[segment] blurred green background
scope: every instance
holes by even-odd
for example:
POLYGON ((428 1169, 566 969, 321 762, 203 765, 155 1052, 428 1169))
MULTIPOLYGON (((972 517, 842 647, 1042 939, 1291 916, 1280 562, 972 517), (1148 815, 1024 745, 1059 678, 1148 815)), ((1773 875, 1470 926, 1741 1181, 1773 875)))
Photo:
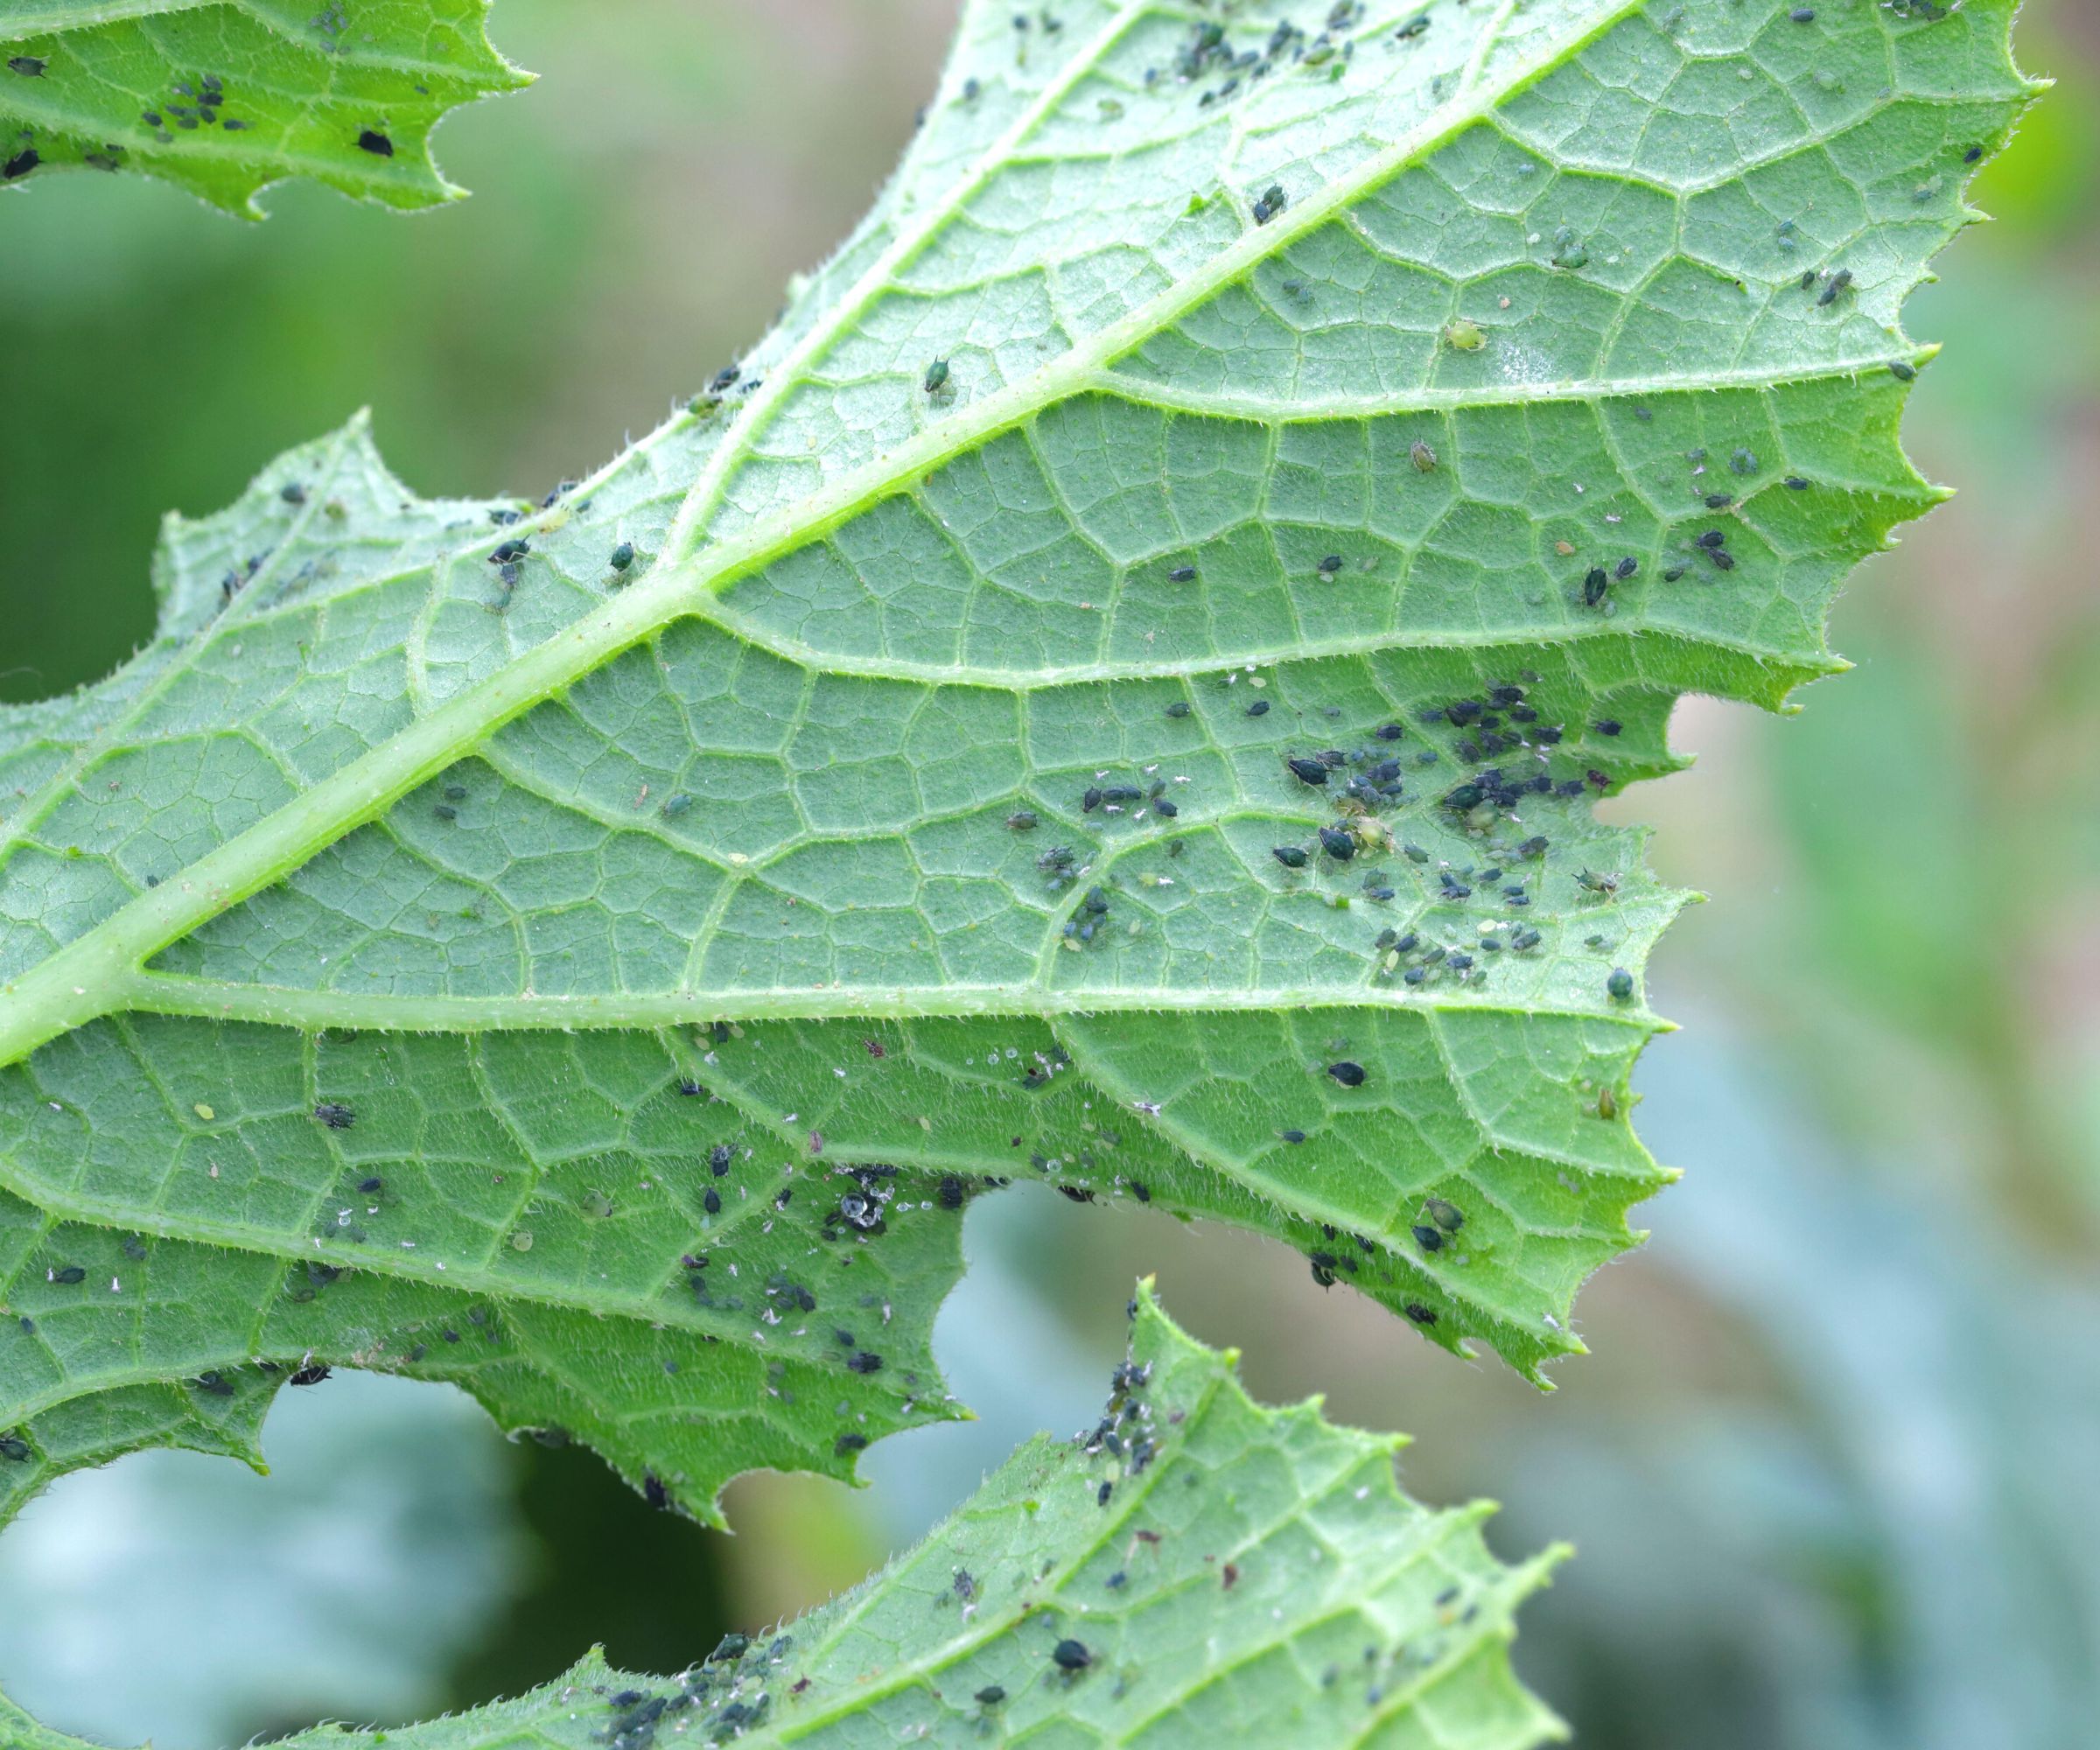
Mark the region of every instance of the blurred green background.
MULTIPOLYGON (((1417 1434, 1407 1476, 1430 1499, 1494 1492, 1507 1552, 1572 1536, 1581 1553, 1524 1621, 1519 1665, 1598 1750, 2090 1750, 2100 1704, 2100 598, 2090 584, 2100 451, 2100 6, 2056 0, 2028 7, 2022 59, 2062 80, 1977 195, 2001 222, 1965 235, 1911 308, 1912 330, 1948 347, 1920 382, 1908 434, 1922 466, 1963 494, 1864 573, 1837 615, 1836 642, 1861 665, 1787 720, 1689 701, 1676 732, 1700 766, 1613 805, 1660 826, 1653 857, 1667 877, 1712 893, 1667 939, 1653 972, 1657 1004, 1688 1025, 1643 1066, 1645 1136, 1689 1178, 1651 1208, 1651 1244, 1592 1284, 1580 1309, 1592 1349, 1543 1397, 1491 1365, 1460 1367, 1277 1249, 1018 1189, 972 1212, 970 1277, 942 1317, 943 1356, 981 1422, 901 1437, 870 1455, 871 1491, 771 1476, 735 1486, 729 1538, 649 1512, 585 1454, 508 1446, 462 1398, 369 1377, 287 1396, 270 1424, 273 1477, 166 1452, 66 1481, 0 1541, 0 1684, 54 1723, 116 1742, 209 1750, 315 1718, 396 1721, 541 1682, 596 1639, 625 1664, 662 1670, 853 1581, 952 1505, 1026 1432, 1088 1422, 1118 1344, 1130 1278, 1156 1269, 1172 1309, 1208 1340, 1242 1343, 1250 1384, 1272 1399, 1324 1390, 1337 1417, 1417 1434)), ((0 698, 32 698, 99 676, 148 633, 147 558, 160 512, 221 506, 273 455, 368 403, 395 466, 424 493, 533 492, 607 455, 760 331, 786 280, 845 233, 933 88, 951 0, 629 0, 619 8, 498 0, 496 38, 542 82, 449 124, 439 155, 473 199, 412 220, 287 188, 266 226, 243 227, 148 183, 52 176, 0 200, 0 698)))

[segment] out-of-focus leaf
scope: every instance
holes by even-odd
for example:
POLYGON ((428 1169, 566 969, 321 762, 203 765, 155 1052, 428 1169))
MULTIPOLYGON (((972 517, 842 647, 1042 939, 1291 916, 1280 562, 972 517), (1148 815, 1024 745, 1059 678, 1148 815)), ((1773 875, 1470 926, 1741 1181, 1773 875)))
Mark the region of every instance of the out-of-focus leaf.
POLYGON ((263 216, 254 196, 271 183, 300 176, 389 206, 416 209, 459 197, 430 158, 430 134, 458 106, 530 82, 490 45, 485 25, 489 0, 5 0, 0 17, 0 178, 11 185, 60 167, 142 172, 173 182, 215 206, 251 217, 263 216))

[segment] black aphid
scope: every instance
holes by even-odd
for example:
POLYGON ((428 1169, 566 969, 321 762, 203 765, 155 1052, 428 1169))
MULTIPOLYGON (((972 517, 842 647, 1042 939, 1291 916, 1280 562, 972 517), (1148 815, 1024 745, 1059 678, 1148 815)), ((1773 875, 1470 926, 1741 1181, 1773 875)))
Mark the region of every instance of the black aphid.
POLYGON ((1252 214, 1257 225, 1264 225, 1283 210, 1286 205, 1287 198, 1280 185, 1272 184, 1253 205, 1252 214))
POLYGON ((1324 577, 1333 577, 1341 570, 1343 563, 1341 556, 1329 553, 1320 559, 1316 567, 1317 571, 1324 577))
POLYGON ((1192 707, 1186 701, 1176 700, 1166 707, 1166 715, 1171 718, 1186 718, 1192 712, 1192 707))
POLYGON ((1616 737, 1621 733, 1623 726, 1619 720, 1605 718, 1595 722, 1592 726, 1599 734, 1607 737, 1616 737))
POLYGON ((1341 1086, 1354 1088, 1362 1086, 1367 1079, 1367 1072, 1362 1065, 1352 1060, 1341 1060, 1330 1064, 1326 1073, 1341 1086))
POLYGON ((1265 699, 1257 699, 1247 706, 1245 714, 1251 718, 1264 716, 1271 710, 1271 702, 1265 699))
POLYGON ((996 1684, 988 1685, 976 1692, 974 1698, 982 1705, 988 1707, 996 1706, 1003 1703, 1006 1698, 1006 1692, 1002 1686, 996 1684))
POLYGON ((1288 1129, 1278 1132, 1280 1138, 1287 1144, 1302 1144, 1306 1138, 1306 1133, 1301 1130, 1294 1129, 1288 1129))
POLYGON ((1415 1302, 1408 1302, 1404 1308, 1406 1316, 1412 1321, 1425 1327, 1436 1325, 1438 1317, 1432 1309, 1415 1302))
POLYGON ((1626 969, 1614 969, 1606 981, 1607 991, 1613 999, 1619 1001, 1629 1000, 1634 993, 1634 981, 1631 975, 1626 969))
POLYGON ((609 556, 608 563, 611 568, 623 573, 632 566, 635 556, 635 549, 631 542, 623 541, 616 546, 609 556))
POLYGON ((32 1449, 26 1441, 18 1436, 10 1434, 0 1437, 0 1457, 12 1462, 27 1463, 32 1456, 32 1449))
POLYGON ((39 153, 33 148, 24 148, 0 164, 0 180, 13 180, 27 174, 37 167, 41 161, 39 153))
POLYGON ((1891 360, 1887 368, 1891 374, 1901 382, 1908 382, 1914 380, 1916 374, 1914 367, 1904 360, 1891 360))
POLYGON ((29 55, 16 55, 9 58, 7 64, 10 70, 24 77, 38 77, 43 75, 48 63, 41 58, 29 55))
POLYGON ((1322 848, 1329 856, 1339 861, 1348 861, 1354 856, 1357 847, 1354 835, 1346 830, 1323 826, 1318 830, 1322 848))
POLYGON ((382 1178, 374 1175, 360 1180, 357 1183, 356 1189, 360 1194, 370 1195, 376 1194, 383 1189, 384 1182, 382 1178))
POLYGON ((1584 605, 1594 608, 1604 600, 1609 587, 1609 579, 1604 568, 1598 567, 1590 569, 1586 577, 1582 592, 1584 605))
POLYGON ((1060 1669, 1068 1672, 1077 1672, 1088 1667, 1092 1662, 1092 1654, 1083 1643, 1074 1639, 1060 1639, 1053 1648, 1051 1658, 1060 1669))
POLYGON ((85 1280, 86 1272, 83 1267, 74 1265, 62 1268, 52 1273, 50 1279, 60 1285, 77 1285, 85 1280))
POLYGON ((879 1370, 883 1365, 882 1357, 871 1352, 860 1351, 849 1357, 845 1364, 849 1369, 861 1375, 869 1375, 879 1370))
POLYGON ((1320 759, 1303 756, 1293 756, 1287 760, 1286 763, 1292 774, 1307 786, 1320 787, 1327 784, 1330 767, 1320 759))
POLYGON ((1172 568, 1167 574, 1169 580, 1179 583, 1192 581, 1197 577, 1197 568, 1192 564, 1184 564, 1172 568))
POLYGON ((1456 1206, 1443 1198, 1431 1197, 1425 1201, 1424 1211, 1434 1223, 1446 1233, 1456 1233, 1463 1225, 1465 1217, 1456 1206))
POLYGON ((290 1376, 288 1383, 295 1387, 311 1387, 324 1382, 331 1376, 332 1370, 326 1364, 311 1363, 301 1368, 290 1376))
POLYGON ((1634 576, 1638 570, 1639 563, 1637 557, 1628 556, 1620 559, 1614 569, 1614 577, 1615 581, 1624 581, 1634 576))
POLYGON ((1852 284, 1853 276, 1851 269, 1841 269, 1830 275, 1816 300, 1817 307, 1826 307, 1833 304, 1852 284))
POLYGON ((722 1208, 722 1200, 718 1191, 710 1187, 704 1192, 703 1201, 704 1211, 710 1215, 718 1214, 722 1208))
POLYGON ((1432 1253, 1440 1250, 1445 1242, 1445 1236, 1442 1231, 1433 1225, 1416 1224, 1411 1228, 1411 1232, 1418 1243, 1423 1250, 1432 1253))
POLYGON ((1724 493, 1714 493, 1704 495, 1703 502, 1708 509, 1719 510, 1730 508, 1735 502, 1733 494, 1724 493))
POLYGON ((334 1102, 321 1102, 313 1108, 313 1116, 326 1127, 335 1130, 346 1130, 354 1127, 355 1123, 355 1114, 348 1105, 334 1102))
POLYGON ((374 130, 368 129, 360 131, 357 143, 360 148, 373 155, 390 158, 394 152, 393 144, 387 134, 374 130))
POLYGON ((935 359, 928 365, 922 383, 924 390, 928 395, 936 394, 948 383, 950 375, 949 361, 945 359, 935 359))

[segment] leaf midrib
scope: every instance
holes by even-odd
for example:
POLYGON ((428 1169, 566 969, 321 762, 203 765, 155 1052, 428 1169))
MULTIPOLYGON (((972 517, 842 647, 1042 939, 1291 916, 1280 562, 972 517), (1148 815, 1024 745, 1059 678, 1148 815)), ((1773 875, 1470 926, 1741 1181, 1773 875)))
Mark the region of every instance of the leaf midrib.
POLYGON ((123 980, 120 1007, 135 1012, 315 1029, 325 1027, 471 1033, 500 1031, 653 1029, 699 1023, 970 1017, 1046 1018, 1117 1013, 1237 1012, 1348 1008, 1420 1014, 1455 1012, 1507 1015, 1514 1019, 1563 1019, 1624 1026, 1645 1038, 1662 1024, 1650 1012, 1630 1001, 1611 1010, 1456 991, 1422 994, 1406 988, 1277 984, 1239 990, 1205 987, 1063 988, 1047 984, 850 986, 818 985, 805 990, 678 990, 644 996, 593 994, 479 997, 361 996, 353 991, 299 989, 140 970, 123 980))
MULTIPOLYGON (((0 990, 0 1066, 18 1060, 49 1040, 121 1006, 137 970, 151 955, 303 864, 354 828, 378 816, 404 793, 444 770, 495 731, 688 612, 691 603, 839 526, 915 478, 1081 390, 1107 364, 1426 152, 1442 145, 1636 11, 1646 0, 1612 0, 1586 28, 1572 32, 1483 92, 1477 74, 1517 0, 1505 0, 1488 25, 1467 80, 1416 130, 1222 250, 1203 267, 1035 374, 970 406, 732 539, 667 563, 598 612, 523 654, 200 858, 184 876, 164 880, 0 990)), ((724 449, 741 452, 755 421, 746 419, 724 449)))

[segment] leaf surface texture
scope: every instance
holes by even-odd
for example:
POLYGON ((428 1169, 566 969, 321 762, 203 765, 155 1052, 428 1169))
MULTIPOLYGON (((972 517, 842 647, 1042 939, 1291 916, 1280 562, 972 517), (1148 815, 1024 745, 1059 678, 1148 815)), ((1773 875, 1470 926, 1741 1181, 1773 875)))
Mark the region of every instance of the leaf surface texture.
POLYGON ((2030 95, 2008 52, 2009 6, 1620 3, 1282 8, 1258 24, 1180 6, 1070 0, 1055 18, 973 4, 925 126, 867 221, 792 298, 775 330, 654 435, 542 501, 427 501, 387 473, 361 422, 272 464, 230 510, 170 525, 156 562, 160 635, 106 683, 0 717, 0 1407, 9 1508, 56 1473, 153 1443, 249 1454, 269 1396, 316 1362, 456 1380, 508 1428, 589 1441, 639 1485, 705 1516, 727 1478, 760 1465, 847 1474, 867 1439, 951 1413, 928 1342, 970 1200, 1018 1177, 1270 1234, 1454 1350, 1485 1342, 1530 1378, 1570 1351, 1577 1285, 1636 1239, 1626 1212, 1665 1180, 1628 1124, 1648 948, 1680 905, 1592 801, 1674 766, 1665 722, 1686 690, 1773 706, 1831 669, 1824 615, 1848 569, 1934 500, 1896 438, 1920 348, 1900 332, 1900 303, 1968 213, 1960 189, 2030 95))

